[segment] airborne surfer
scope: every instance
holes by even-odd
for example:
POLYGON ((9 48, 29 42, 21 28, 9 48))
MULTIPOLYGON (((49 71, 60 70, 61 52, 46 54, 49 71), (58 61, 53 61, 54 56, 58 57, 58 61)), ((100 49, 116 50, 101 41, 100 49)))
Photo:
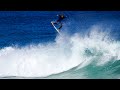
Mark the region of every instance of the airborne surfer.
POLYGON ((62 27, 62 22, 61 21, 65 18, 67 17, 62 14, 60 15, 61 14, 57 15, 58 17, 58 19, 54 22, 52 23, 55 24, 60 24, 60 27, 58 29, 60 30, 62 27))

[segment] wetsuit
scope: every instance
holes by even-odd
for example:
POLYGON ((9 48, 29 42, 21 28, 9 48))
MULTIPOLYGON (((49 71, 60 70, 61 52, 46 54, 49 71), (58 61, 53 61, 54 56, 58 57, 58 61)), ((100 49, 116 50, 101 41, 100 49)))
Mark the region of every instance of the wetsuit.
POLYGON ((58 20, 55 22, 53 23, 56 24, 60 24, 60 27, 57 29, 61 29, 62 28, 62 24, 61 21, 65 18, 67 18, 63 15, 56 15, 58 16, 58 20))
POLYGON ((65 17, 64 15, 58 15, 57 14, 58 18, 57 22, 61 22, 65 17))

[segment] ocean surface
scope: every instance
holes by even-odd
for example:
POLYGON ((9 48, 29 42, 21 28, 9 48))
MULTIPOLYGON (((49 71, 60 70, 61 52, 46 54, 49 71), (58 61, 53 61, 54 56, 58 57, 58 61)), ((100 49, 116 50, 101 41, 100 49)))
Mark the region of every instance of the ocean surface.
POLYGON ((120 79, 120 11, 0 11, 0 78, 4 79, 8 78, 12 79, 16 78, 18 79, 29 78, 34 79, 32 78, 39 79, 120 79), (58 19, 56 15, 62 13, 68 17, 62 21, 63 25, 61 29, 61 35, 59 35, 53 27, 50 22, 58 19))

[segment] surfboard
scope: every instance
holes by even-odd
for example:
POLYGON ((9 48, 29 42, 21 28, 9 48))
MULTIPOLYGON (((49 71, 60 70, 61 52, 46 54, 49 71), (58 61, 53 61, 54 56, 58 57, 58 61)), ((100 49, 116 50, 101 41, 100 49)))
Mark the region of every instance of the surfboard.
POLYGON ((54 27, 56 31, 60 34, 60 30, 56 27, 52 21, 51 22, 52 26, 54 27))

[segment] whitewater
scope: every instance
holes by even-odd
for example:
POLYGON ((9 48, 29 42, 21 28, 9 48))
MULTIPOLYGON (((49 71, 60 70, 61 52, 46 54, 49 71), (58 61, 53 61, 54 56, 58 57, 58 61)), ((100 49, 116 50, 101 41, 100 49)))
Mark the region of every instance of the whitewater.
POLYGON ((120 78, 120 64, 119 66, 120 60, 120 42, 116 40, 112 37, 108 31, 108 30, 104 31, 105 29, 109 29, 98 25, 94 25, 89 28, 89 32, 85 32, 83 36, 83 34, 78 32, 71 35, 66 32, 64 32, 65 30, 62 31, 62 35, 57 35, 55 39, 55 42, 50 42, 42 44, 42 43, 36 45, 32 44, 22 47, 17 46, 12 46, 1 48, 0 53, 0 78, 31 78, 52 79, 94 79, 99 78, 97 79, 108 78, 112 79, 115 78, 120 78))

